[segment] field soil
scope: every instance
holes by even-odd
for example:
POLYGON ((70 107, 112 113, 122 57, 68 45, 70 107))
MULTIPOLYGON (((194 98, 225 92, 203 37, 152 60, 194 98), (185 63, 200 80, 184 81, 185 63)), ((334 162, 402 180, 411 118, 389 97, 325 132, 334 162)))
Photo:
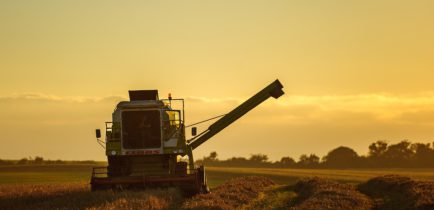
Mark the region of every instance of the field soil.
POLYGON ((374 178, 358 186, 359 191, 373 198, 376 208, 381 209, 434 209, 434 182, 416 181, 409 178, 395 175, 389 175, 374 178))
POLYGON ((142 191, 106 191, 90 192, 88 183, 76 183, 72 184, 50 184, 28 185, 0 185, 0 209, 21 209, 25 210, 45 209, 174 209, 182 204, 184 198, 179 190, 173 188, 165 189, 153 189, 142 191))
POLYGON ((416 181, 410 178, 396 175, 387 175, 373 178, 360 184, 348 184, 317 177, 302 179, 291 185, 281 185, 266 177, 255 176, 239 177, 231 179, 212 189, 211 193, 198 195, 191 197, 184 196, 182 192, 175 188, 157 189, 151 189, 139 191, 106 191, 90 192, 88 183, 50 184, 10 184, 0 185, 0 209, 132 209, 398 209, 434 209, 434 182, 424 181, 416 181))
POLYGON ((0 209, 152 209, 399 209, 434 209, 433 203, 434 187, 434 169, 346 169, 342 170, 320 169, 290 169, 268 168, 229 168, 207 167, 208 184, 212 189, 210 194, 187 197, 180 191, 174 188, 164 189, 151 189, 139 191, 112 191, 90 192, 88 183, 93 165, 85 164, 66 164, 61 165, 50 165, 0 166, 0 209))
POLYGON ((301 180, 294 186, 294 190, 298 196, 294 200, 291 209, 315 209, 319 208, 328 209, 372 209, 373 206, 372 201, 369 197, 357 191, 354 185, 338 183, 328 180, 317 178, 310 178, 312 179, 301 180))
POLYGON ((249 177, 245 177, 235 178, 213 189, 211 193, 197 195, 190 199, 187 199, 183 206, 183 209, 198 209, 196 210, 205 209, 234 209, 243 205, 247 205, 248 204, 259 196, 259 194, 269 187, 275 186, 275 182, 267 178, 263 177, 257 177, 251 176, 249 177))

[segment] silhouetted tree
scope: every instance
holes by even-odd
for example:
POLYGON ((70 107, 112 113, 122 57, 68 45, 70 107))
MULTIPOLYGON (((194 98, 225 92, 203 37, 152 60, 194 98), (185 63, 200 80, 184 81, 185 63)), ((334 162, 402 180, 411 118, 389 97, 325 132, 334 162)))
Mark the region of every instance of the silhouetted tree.
POLYGON ((251 161, 257 163, 264 163, 268 161, 268 156, 263 154, 252 154, 250 158, 249 157, 249 161, 251 161))
POLYGON ((415 143, 410 145, 411 149, 414 153, 413 164, 414 166, 423 167, 434 167, 434 150, 431 148, 429 143, 425 144, 421 143, 415 143))
POLYGON ((314 154, 307 155, 305 154, 301 155, 298 162, 289 157, 282 157, 280 160, 273 163, 269 162, 267 155, 261 154, 253 154, 250 158, 238 157, 233 157, 226 160, 217 160, 217 152, 211 152, 209 156, 201 160, 195 161, 199 164, 205 163, 213 166, 236 167, 290 167, 311 168, 328 167, 333 168, 380 167, 434 167, 434 144, 414 143, 413 144, 406 140, 390 145, 384 140, 379 140, 369 145, 369 152, 367 156, 360 156, 351 148, 342 146, 331 150, 327 155, 322 158, 322 162, 320 164, 320 158, 314 154))
POLYGON ((17 164, 22 165, 28 164, 28 159, 27 158, 24 158, 20 159, 17 163, 17 164))
POLYGON ((386 152, 388 147, 388 143, 387 142, 383 140, 379 140, 379 141, 372 143, 369 147, 369 151, 367 159, 365 159, 366 161, 362 164, 369 167, 383 167, 386 163, 385 157, 384 155, 386 152))
POLYGON ((376 142, 371 144, 369 147, 369 156, 374 157, 379 157, 383 156, 387 149, 388 143, 386 141, 380 140, 376 142))
POLYGON ((390 145, 388 146, 386 151, 384 154, 385 160, 386 158, 387 163, 386 165, 390 167, 403 167, 411 165, 409 164, 411 160, 411 159, 414 155, 414 153, 411 149, 410 146, 411 144, 407 139, 396 144, 390 145))
POLYGON ((337 168, 341 168, 358 167, 359 165, 359 157, 357 153, 352 149, 348 147, 341 146, 329 152, 323 159, 325 166, 330 167, 337 168))
POLYGON ((205 163, 215 162, 218 161, 217 156, 218 156, 217 152, 213 151, 213 153, 212 151, 208 157, 204 157, 203 160, 204 164, 205 163))
POLYGON ((35 165, 36 164, 43 164, 44 163, 44 159, 42 157, 36 156, 33 161, 35 165))
POLYGON ((289 165, 293 165, 295 162, 293 158, 289 157, 282 157, 280 161, 282 164, 289 165))
POLYGON ((229 159, 228 158, 227 162, 230 162, 234 164, 244 164, 249 161, 245 158, 243 157, 233 157, 229 159))
POLYGON ((319 163, 320 158, 314 154, 311 154, 308 156, 304 154, 302 155, 301 155, 298 162, 297 163, 298 166, 303 167, 316 167, 320 164, 319 163))
POLYGON ((213 160, 217 160, 217 156, 218 156, 217 152, 214 151, 210 153, 209 158, 213 160))
POLYGON ((280 161, 276 163, 278 164, 277 165, 284 167, 290 167, 295 165, 295 162, 293 158, 289 157, 282 157, 280 161))

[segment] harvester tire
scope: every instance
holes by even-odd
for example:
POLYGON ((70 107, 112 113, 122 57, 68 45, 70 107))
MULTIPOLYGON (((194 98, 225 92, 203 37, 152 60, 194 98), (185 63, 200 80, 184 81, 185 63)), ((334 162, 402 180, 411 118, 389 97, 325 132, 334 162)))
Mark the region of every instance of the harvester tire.
POLYGON ((187 163, 185 162, 178 162, 176 163, 175 174, 180 175, 186 175, 187 173, 187 163))
POLYGON ((102 190, 101 187, 97 186, 99 185, 91 184, 91 189, 90 189, 92 192, 100 190, 102 190))
POLYGON ((197 169, 197 171, 199 179, 200 188, 199 189, 199 193, 204 194, 211 192, 207 184, 207 180, 205 172, 205 169, 203 165, 197 169))

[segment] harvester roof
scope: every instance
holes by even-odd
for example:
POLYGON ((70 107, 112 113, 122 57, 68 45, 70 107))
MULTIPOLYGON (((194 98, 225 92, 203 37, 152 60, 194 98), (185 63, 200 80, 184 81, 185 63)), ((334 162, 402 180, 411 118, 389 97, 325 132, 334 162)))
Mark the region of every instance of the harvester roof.
POLYGON ((158 90, 131 90, 130 89, 129 94, 130 101, 151 100, 159 100, 158 94, 158 90))
POLYGON ((165 105, 162 101, 158 100, 144 100, 140 101, 123 101, 118 103, 117 108, 123 109, 134 108, 163 108, 165 105))
POLYGON ((159 101, 158 90, 131 90, 130 89, 129 94, 130 101, 123 101, 118 103, 117 107, 118 109, 129 108, 161 108, 165 106, 164 102, 160 100, 159 101))

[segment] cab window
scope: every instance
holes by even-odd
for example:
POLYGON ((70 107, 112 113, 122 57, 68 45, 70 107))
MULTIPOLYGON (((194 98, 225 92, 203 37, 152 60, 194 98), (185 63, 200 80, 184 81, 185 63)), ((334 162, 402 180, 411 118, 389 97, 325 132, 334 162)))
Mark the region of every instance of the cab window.
POLYGON ((164 139, 167 140, 171 138, 172 137, 177 137, 179 134, 179 130, 181 123, 180 116, 180 112, 178 111, 172 110, 168 110, 163 113, 163 125, 164 139))

